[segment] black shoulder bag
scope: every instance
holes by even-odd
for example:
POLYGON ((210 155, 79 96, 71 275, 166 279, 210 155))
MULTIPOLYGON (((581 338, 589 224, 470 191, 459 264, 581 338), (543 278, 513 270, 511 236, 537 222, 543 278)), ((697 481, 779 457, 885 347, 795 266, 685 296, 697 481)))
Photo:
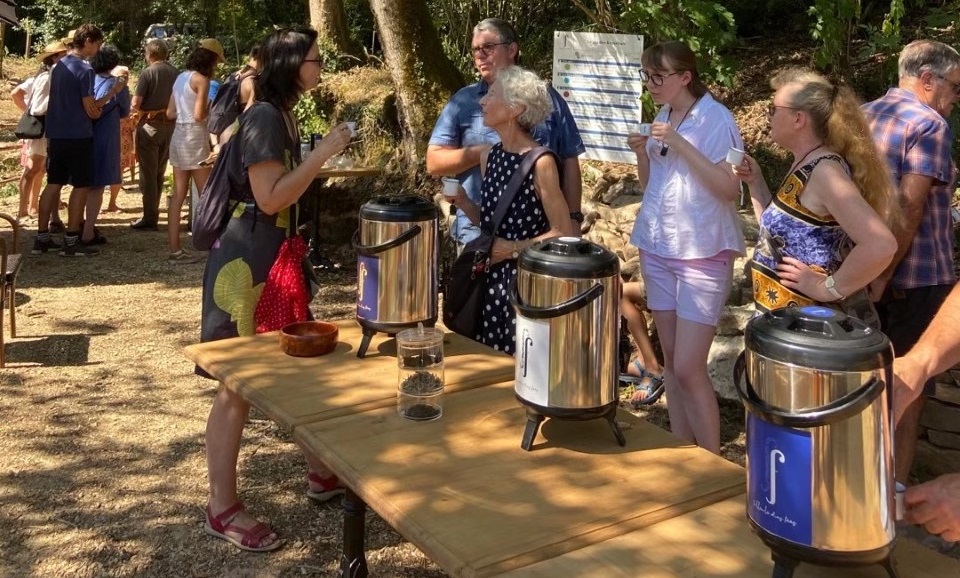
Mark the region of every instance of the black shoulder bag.
POLYGON ((45 115, 35 115, 31 114, 31 110, 32 102, 36 93, 36 77, 34 81, 34 86, 31 92, 30 98, 24 111, 15 128, 14 133, 17 138, 26 140, 39 139, 44 136, 45 126, 45 115))
POLYGON ((495 235, 524 179, 532 170, 537 160, 544 154, 556 154, 545 147, 535 147, 528 152, 517 171, 513 174, 504 191, 498 200, 489 230, 482 225, 479 237, 468 242, 451 267, 444 293, 442 319, 448 329, 475 340, 479 322, 484 293, 486 289, 486 279, 490 266, 490 253, 495 235))

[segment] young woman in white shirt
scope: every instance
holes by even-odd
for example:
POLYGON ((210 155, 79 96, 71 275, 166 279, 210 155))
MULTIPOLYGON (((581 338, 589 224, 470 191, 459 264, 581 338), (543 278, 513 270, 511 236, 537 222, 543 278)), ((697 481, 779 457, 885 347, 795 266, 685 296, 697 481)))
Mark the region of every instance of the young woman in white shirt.
POLYGON ((630 240, 640 249, 642 275, 664 355, 664 378, 672 433, 717 454, 720 450, 719 411, 713 385, 707 370, 707 358, 724 304, 729 294, 734 259, 746 249, 736 210, 740 184, 725 160, 731 146, 743 150, 742 138, 730 112, 714 99, 698 75, 695 55, 685 44, 669 40, 650 47, 642 54, 640 75, 655 102, 662 106, 653 122, 650 137, 634 133, 628 136, 628 145, 637 154, 638 178, 646 193, 630 240))

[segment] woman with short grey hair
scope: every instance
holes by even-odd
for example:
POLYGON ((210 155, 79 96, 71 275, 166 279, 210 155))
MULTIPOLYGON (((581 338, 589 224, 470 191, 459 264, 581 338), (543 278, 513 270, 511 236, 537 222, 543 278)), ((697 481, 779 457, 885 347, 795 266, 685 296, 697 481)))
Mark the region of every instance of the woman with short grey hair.
POLYGON ((525 176, 510 204, 505 217, 499 224, 492 222, 498 203, 514 173, 518 171, 525 156, 540 144, 530 134, 531 128, 544 120, 552 108, 545 82, 532 72, 516 66, 509 66, 498 70, 496 79, 480 102, 484 117, 484 124, 497 132, 502 141, 481 155, 481 203, 472 203, 461 186, 453 202, 472 222, 495 235, 490 254, 491 262, 478 333, 475 340, 512 355, 515 350, 515 313, 509 302, 507 291, 517 274, 517 258, 522 250, 538 241, 563 235, 578 235, 569 216, 569 208, 561 189, 556 155, 541 155, 525 176))

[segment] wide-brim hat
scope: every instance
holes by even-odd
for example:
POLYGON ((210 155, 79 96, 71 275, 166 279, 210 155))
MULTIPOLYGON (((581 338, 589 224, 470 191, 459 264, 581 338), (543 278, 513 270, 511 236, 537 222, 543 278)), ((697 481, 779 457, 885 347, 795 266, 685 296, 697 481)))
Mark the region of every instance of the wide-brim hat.
POLYGON ((49 43, 37 56, 38 60, 42 61, 51 56, 66 53, 68 49, 61 39, 60 41, 49 43))
POLYGON ((220 62, 225 62, 224 52, 221 44, 216 38, 206 38, 199 41, 199 47, 210 51, 214 53, 218 56, 220 62))

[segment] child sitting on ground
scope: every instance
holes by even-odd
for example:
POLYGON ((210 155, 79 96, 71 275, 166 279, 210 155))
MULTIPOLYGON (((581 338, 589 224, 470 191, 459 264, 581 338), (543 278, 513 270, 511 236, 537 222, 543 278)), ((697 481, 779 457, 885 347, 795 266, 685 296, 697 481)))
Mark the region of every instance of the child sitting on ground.
POLYGON ((620 383, 634 386, 634 392, 630 402, 636 410, 641 406, 655 403, 663 393, 663 369, 658 360, 649 337, 647 324, 643 310, 645 303, 639 282, 624 283, 621 298, 621 314, 627 323, 627 327, 639 350, 639 355, 627 368, 627 373, 620 376, 620 383))

